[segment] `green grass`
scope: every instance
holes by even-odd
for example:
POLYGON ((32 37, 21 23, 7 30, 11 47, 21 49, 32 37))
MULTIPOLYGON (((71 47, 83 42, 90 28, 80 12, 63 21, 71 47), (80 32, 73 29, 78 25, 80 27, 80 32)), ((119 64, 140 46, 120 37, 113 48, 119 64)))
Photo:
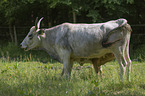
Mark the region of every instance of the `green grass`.
POLYGON ((126 81, 123 84, 119 82, 119 67, 117 63, 118 62, 110 62, 103 66, 103 76, 101 80, 99 76, 98 79, 93 69, 89 64, 85 64, 84 66, 80 68, 79 64, 74 64, 73 70, 71 75, 72 75, 70 80, 66 80, 62 77, 60 75, 62 68, 62 64, 58 63, 42 63, 38 61, 16 62, 18 61, 4 61, 1 57, 0 62, 0 96, 97 96, 105 96, 103 95, 110 96, 145 96, 145 63, 141 63, 135 62, 132 63, 131 82, 130 83, 126 81), (90 66, 88 67, 85 66, 90 66))

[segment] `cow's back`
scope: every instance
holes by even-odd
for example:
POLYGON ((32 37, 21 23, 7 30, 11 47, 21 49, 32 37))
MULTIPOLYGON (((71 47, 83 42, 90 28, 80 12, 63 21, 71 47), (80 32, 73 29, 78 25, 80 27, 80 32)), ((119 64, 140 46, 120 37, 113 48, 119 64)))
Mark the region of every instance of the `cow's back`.
POLYGON ((102 41, 104 37, 106 34, 107 33, 112 30, 123 25, 127 22, 125 19, 117 19, 119 20, 115 20, 104 23, 88 24, 73 24, 67 23, 63 24, 63 29, 66 29, 66 33, 64 34, 66 34, 68 46, 69 46, 72 52, 73 56, 80 58, 79 57, 89 58, 100 57, 106 54, 107 53, 111 52, 110 51, 102 47, 102 41))
POLYGON ((95 55, 99 55, 103 53, 101 52, 105 50, 103 48, 102 50, 102 46, 101 44, 103 37, 105 33, 104 29, 102 28, 102 24, 72 24, 71 26, 71 23, 68 27, 68 34, 67 32, 68 39, 68 43, 72 51, 73 55, 73 56, 77 57, 92 58, 97 56, 95 55))

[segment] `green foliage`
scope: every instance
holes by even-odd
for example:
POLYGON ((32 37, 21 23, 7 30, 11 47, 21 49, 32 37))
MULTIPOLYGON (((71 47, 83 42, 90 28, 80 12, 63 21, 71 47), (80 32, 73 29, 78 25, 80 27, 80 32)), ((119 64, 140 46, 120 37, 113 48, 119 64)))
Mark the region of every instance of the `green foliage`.
MULTIPOLYGON (((137 17, 139 21, 135 21, 138 22, 142 22, 144 21, 140 21, 145 17, 144 11, 143 13, 140 8, 138 11, 138 6, 143 9, 145 8, 143 4, 144 4, 144 0, 139 1, 129 0, 91 0, 93 1, 87 0, 45 0, 1 0, 0 3, 0 13, 3 13, 4 17, 0 17, 5 19, 4 23, 5 22, 15 24, 21 24, 22 22, 26 22, 26 24, 28 23, 27 20, 31 20, 34 18, 32 17, 42 16, 49 17, 50 19, 50 20, 54 18, 50 15, 55 15, 55 12, 61 12, 61 15, 55 16, 58 18, 59 18, 63 15, 62 14, 69 15, 73 12, 77 13, 77 16, 84 17, 82 16, 83 14, 81 13, 85 13, 85 15, 91 18, 90 21, 87 21, 84 22, 88 22, 92 21, 93 22, 100 22, 105 21, 110 19, 114 19, 122 17, 128 18, 130 20, 137 17), (67 13, 63 10, 60 8, 64 8, 62 7, 66 6, 65 9, 69 9, 67 13), (137 13, 139 13, 139 16, 137 16, 137 13), (30 19, 27 18, 29 17, 30 19), (39 9, 39 13, 38 11, 39 9)), ((73 17, 68 17, 71 18, 73 17)))
POLYGON ((132 57, 138 61, 143 62, 145 61, 145 50, 144 52, 145 48, 145 45, 141 45, 139 46, 138 46, 136 50, 131 50, 132 56, 132 57))
POLYGON ((99 21, 101 20, 99 20, 101 17, 98 11, 96 10, 90 10, 88 15, 87 16, 92 18, 93 23, 94 22, 99 21))

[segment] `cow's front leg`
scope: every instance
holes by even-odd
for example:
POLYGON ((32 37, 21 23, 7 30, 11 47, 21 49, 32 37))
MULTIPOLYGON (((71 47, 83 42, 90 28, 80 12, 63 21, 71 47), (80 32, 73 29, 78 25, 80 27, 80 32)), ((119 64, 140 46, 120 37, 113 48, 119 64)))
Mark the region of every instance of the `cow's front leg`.
MULTIPOLYGON (((69 73, 71 76, 71 73, 73 65, 73 61, 71 61, 70 64, 70 68, 67 69, 69 69, 69 73)), ((65 75, 64 74, 64 66, 61 73, 61 76, 65 75)))
POLYGON ((65 78, 69 78, 71 74, 71 69, 72 71, 73 64, 70 59, 70 52, 67 50, 62 50, 62 48, 59 52, 59 55, 62 60, 63 64, 63 69, 61 75, 63 75, 64 73, 65 77, 65 78))
POLYGON ((63 68, 65 76, 66 79, 70 77, 71 75, 71 73, 73 65, 70 61, 69 59, 67 62, 66 60, 63 64, 63 68))

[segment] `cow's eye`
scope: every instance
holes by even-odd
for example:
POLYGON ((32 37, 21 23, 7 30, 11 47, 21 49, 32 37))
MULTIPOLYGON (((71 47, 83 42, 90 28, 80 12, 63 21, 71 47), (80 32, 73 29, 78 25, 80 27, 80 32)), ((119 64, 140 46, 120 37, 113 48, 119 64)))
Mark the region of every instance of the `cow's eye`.
POLYGON ((31 33, 28 37, 30 38, 28 39, 32 39, 33 38, 31 33))
POLYGON ((27 37, 32 37, 32 34, 31 34, 27 37))

